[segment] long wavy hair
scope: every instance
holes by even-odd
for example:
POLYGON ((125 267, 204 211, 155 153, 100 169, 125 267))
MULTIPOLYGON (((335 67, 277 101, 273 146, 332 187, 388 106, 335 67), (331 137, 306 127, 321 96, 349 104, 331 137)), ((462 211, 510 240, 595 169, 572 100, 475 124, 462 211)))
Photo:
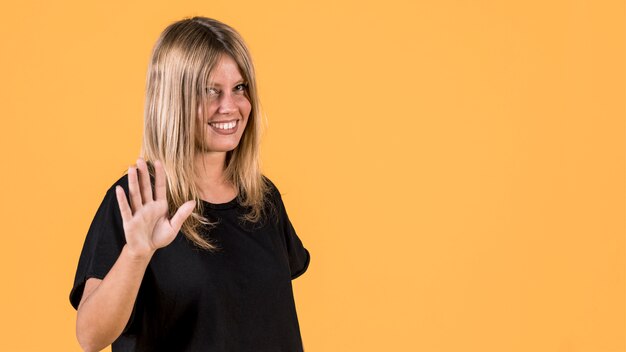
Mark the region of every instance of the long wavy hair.
POLYGON ((238 146, 233 150, 227 152, 224 168, 224 179, 238 190, 237 202, 249 210, 240 219, 254 223, 264 218, 271 183, 261 174, 259 149, 262 130, 262 120, 253 64, 248 48, 240 35, 231 27, 214 19, 203 17, 194 17, 181 20, 170 25, 162 32, 153 49, 147 75, 144 120, 144 134, 141 155, 148 163, 151 177, 155 178, 152 161, 159 159, 162 163, 167 177, 167 196, 170 218, 185 201, 196 200, 196 207, 192 214, 182 225, 183 234, 200 248, 212 251, 219 249, 208 236, 209 229, 218 224, 205 217, 203 206, 195 179, 198 171, 194 161, 197 153, 202 153, 196 139, 198 129, 201 136, 200 141, 204 141, 204 128, 198 122, 198 105, 204 103, 211 72, 218 62, 221 55, 228 55, 234 59, 247 85, 246 95, 252 105, 248 121, 238 146))

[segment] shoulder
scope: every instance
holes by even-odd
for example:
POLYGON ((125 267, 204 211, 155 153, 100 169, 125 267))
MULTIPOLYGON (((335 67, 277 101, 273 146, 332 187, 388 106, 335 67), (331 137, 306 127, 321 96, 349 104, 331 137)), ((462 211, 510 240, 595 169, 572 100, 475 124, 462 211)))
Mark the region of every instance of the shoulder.
POLYGON ((121 186, 127 193, 129 188, 128 185, 128 174, 124 174, 115 181, 109 188, 109 190, 114 192, 116 187, 117 186, 121 186))
POLYGON ((276 185, 270 178, 263 174, 262 178, 266 186, 267 191, 266 193, 272 200, 281 201, 282 199, 281 194, 277 186, 276 185))
POLYGON ((265 196, 264 202, 265 206, 269 206, 269 212, 268 216, 276 219, 280 219, 284 208, 284 206, 281 194, 278 188, 274 182, 270 178, 265 175, 262 175, 262 178, 266 186, 265 196))
POLYGON ((109 184, 109 186, 105 194, 105 199, 113 197, 115 200, 116 194, 116 187, 119 186, 123 189, 127 196, 129 195, 128 176, 127 174, 124 174, 113 182, 109 184))
POLYGON ((276 187, 274 183, 267 175, 263 174, 262 173, 261 177, 266 186, 272 191, 276 189, 276 187))

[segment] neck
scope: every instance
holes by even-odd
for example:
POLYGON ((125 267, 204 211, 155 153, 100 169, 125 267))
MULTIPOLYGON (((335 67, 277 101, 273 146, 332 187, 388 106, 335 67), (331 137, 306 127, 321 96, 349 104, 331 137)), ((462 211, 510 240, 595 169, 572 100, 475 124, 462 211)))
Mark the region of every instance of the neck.
POLYGON ((218 185, 224 183, 223 175, 225 166, 226 152, 203 152, 196 155, 194 162, 196 171, 196 179, 199 185, 218 185))

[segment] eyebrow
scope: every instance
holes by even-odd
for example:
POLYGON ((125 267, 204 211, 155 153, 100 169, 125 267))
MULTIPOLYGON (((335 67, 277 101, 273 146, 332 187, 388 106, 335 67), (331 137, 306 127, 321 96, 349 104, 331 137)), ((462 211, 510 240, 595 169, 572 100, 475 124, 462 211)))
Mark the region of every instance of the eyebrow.
MULTIPOLYGON (((208 86, 210 86, 221 87, 222 85, 218 83, 214 82, 209 82, 208 86)), ((243 79, 241 79, 234 83, 234 86, 244 83, 246 83, 246 80, 242 78, 243 79)))

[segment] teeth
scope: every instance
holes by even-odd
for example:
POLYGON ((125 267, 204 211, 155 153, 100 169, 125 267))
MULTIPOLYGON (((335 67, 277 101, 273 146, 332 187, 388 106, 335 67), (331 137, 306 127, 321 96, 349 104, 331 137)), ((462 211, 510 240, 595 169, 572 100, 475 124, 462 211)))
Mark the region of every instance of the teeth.
POLYGON ((236 123, 236 121, 232 121, 234 122, 224 123, 211 123, 209 124, 219 129, 225 130, 226 129, 231 129, 235 127, 236 123))

